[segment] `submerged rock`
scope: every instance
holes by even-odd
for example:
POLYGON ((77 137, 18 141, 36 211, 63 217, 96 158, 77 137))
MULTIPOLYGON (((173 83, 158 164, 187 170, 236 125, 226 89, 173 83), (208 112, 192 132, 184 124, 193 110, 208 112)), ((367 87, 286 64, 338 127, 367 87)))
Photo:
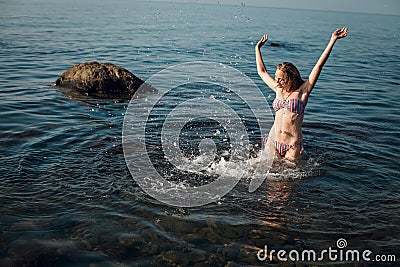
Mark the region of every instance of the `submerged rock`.
POLYGON ((284 47, 285 45, 284 44, 271 42, 270 44, 269 42, 269 46, 276 47, 284 47))
MULTIPOLYGON (((123 68, 110 63, 87 62, 75 65, 60 75, 54 85, 68 89, 67 94, 79 95, 80 94, 87 96, 102 98, 107 98, 130 99, 141 85, 145 82, 127 70, 123 68)), ((151 86, 146 86, 149 90, 151 86)))

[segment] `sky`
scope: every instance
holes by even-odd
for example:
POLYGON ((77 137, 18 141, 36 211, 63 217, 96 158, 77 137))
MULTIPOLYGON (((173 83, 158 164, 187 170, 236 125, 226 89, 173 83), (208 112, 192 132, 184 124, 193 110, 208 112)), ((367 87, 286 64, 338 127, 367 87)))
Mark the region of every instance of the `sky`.
POLYGON ((160 0, 158 1, 181 2, 206 3, 217 4, 228 4, 239 5, 243 3, 247 6, 260 6, 282 8, 304 9, 338 11, 343 11, 361 13, 374 13, 379 14, 400 15, 400 0, 160 0))

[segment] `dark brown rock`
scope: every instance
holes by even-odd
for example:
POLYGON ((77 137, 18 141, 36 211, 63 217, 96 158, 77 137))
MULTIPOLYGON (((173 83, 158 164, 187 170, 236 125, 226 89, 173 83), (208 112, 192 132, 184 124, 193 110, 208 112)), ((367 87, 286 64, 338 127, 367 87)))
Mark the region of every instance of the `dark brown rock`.
POLYGON ((271 42, 269 45, 273 47, 283 47, 286 45, 283 44, 271 42))
POLYGON ((145 82, 124 68, 109 63, 89 62, 78 64, 61 74, 59 78, 56 81, 54 85, 68 89, 76 94, 81 94, 94 97, 103 98, 108 98, 129 99, 134 95, 136 90, 145 82))

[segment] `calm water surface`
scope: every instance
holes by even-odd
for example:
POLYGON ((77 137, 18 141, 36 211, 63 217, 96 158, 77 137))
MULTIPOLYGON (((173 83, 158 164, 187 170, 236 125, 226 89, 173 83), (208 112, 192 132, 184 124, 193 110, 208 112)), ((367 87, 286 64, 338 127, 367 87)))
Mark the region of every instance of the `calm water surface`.
POLYGON ((400 177, 399 173, 400 111, 397 104, 400 72, 400 16, 392 16, 231 6, 119 1, 99 1, 95 6, 89 1, 65 1, 56 3, 36 1, 2 1, 0 16, 0 143, 0 265, 55 266, 121 265, 134 266, 216 266, 263 265, 256 257, 257 251, 266 245, 272 249, 322 250, 335 245, 338 238, 345 238, 349 249, 370 250, 375 254, 395 255, 400 261, 400 177), (195 208, 178 208, 165 205, 149 196, 137 185, 126 166, 122 146, 122 125, 128 102, 69 97, 51 85, 62 72, 75 64, 90 61, 110 62, 123 67, 145 80, 167 67, 195 60, 218 62, 235 68, 250 77, 263 91, 270 105, 274 97, 257 76, 254 57, 254 46, 263 33, 268 33, 271 41, 280 43, 285 46, 263 48, 264 59, 270 71, 281 61, 292 61, 306 78, 329 39, 332 31, 344 25, 350 26, 349 37, 338 41, 310 99, 304 121, 304 142, 307 153, 303 163, 297 169, 282 169, 275 178, 267 181, 254 193, 248 193, 248 180, 244 180, 218 202, 195 208))

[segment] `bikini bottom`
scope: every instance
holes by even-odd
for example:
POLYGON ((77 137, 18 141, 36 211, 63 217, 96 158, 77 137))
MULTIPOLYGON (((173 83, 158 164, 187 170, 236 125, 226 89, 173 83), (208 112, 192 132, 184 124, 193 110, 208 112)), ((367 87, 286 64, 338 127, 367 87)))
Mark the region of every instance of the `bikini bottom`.
MULTIPOLYGON (((300 153, 301 156, 304 152, 304 147, 302 142, 300 142, 294 145, 287 144, 281 143, 277 141, 274 141, 274 144, 275 148, 282 158, 283 157, 284 157, 287 151, 291 149, 291 148, 295 148, 298 146, 302 147, 301 148, 300 153)), ((263 140, 264 146, 267 144, 268 138, 269 135, 266 135, 263 140)))
POLYGON ((302 142, 301 142, 294 144, 295 145, 281 143, 277 141, 274 141, 274 144, 277 151, 282 157, 284 157, 287 151, 298 146, 302 147, 301 148, 300 153, 300 155, 303 154, 304 150, 304 147, 302 142))

